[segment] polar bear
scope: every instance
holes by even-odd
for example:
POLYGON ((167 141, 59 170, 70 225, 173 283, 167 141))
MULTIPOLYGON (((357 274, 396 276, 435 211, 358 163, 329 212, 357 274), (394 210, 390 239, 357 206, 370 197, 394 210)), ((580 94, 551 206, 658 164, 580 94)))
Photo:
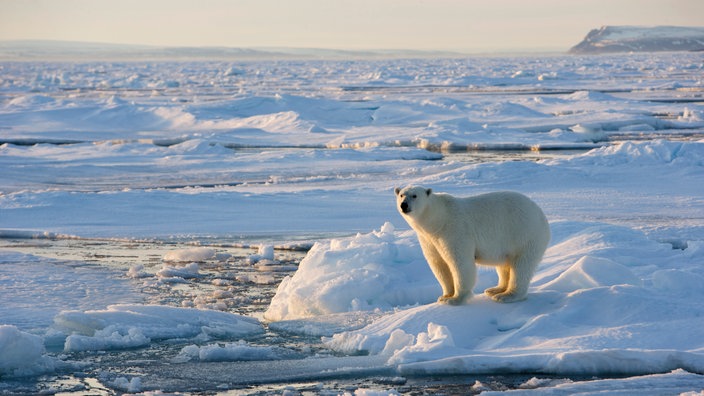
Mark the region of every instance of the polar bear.
POLYGON ((434 193, 431 189, 415 186, 408 187, 395 189, 398 210, 411 227, 416 231, 424 256, 442 288, 443 295, 437 301, 452 304, 460 304, 470 297, 476 281, 476 264, 495 266, 498 274, 498 286, 484 290, 486 294, 497 302, 512 302, 525 300, 529 284, 550 240, 550 230, 546 217, 538 205, 524 195, 514 192, 495 192, 464 198, 459 198, 443 193, 434 193))

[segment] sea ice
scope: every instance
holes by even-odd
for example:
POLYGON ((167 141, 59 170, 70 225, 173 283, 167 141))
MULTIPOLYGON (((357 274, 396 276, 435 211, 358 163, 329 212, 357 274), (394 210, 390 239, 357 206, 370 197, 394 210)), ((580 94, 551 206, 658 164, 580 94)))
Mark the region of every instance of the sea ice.
POLYGON ((167 262, 202 262, 215 257, 216 253, 214 249, 205 247, 192 247, 194 248, 181 249, 167 252, 162 259, 167 262))
POLYGON ((9 325, 0 325, 0 377, 11 376, 11 377, 37 375, 53 371, 60 361, 57 359, 46 355, 44 344, 42 337, 24 332, 20 330, 15 326, 9 325))
POLYGON ((245 338, 260 335, 264 330, 260 323, 254 318, 213 310, 151 305, 111 305, 104 310, 82 311, 64 311, 54 318, 55 328, 68 334, 65 345, 66 351, 118 349, 147 345, 151 340, 182 339, 198 337, 202 339, 233 338, 245 338))
POLYGON ((161 270, 160 270, 155 274, 160 278, 196 278, 201 276, 199 272, 199 267, 198 263, 192 263, 182 266, 172 266, 164 264, 161 270))
POLYGON ((283 359, 294 354, 293 352, 286 351, 281 348, 269 346, 253 346, 242 340, 234 343, 214 344, 210 344, 202 346, 193 345, 189 345, 183 348, 179 354, 172 360, 175 362, 197 361, 206 362, 237 361, 251 361, 278 360, 283 359))
MULTIPOLYGON (((684 292, 667 289, 667 280, 678 276, 664 269, 701 278, 700 256, 649 240, 642 234, 611 225, 563 222, 552 224, 554 240, 537 272, 527 302, 500 305, 479 294, 468 304, 456 307, 435 303, 437 283, 428 270, 414 236, 407 231, 397 232, 388 222, 378 231, 314 246, 296 273, 282 282, 265 316, 269 321, 299 319, 299 327, 305 330, 306 317, 353 311, 378 309, 389 312, 363 328, 336 333, 324 343, 330 348, 347 354, 364 353, 387 355, 389 364, 408 374, 446 374, 512 372, 595 375, 599 373, 637 374, 665 372, 678 368, 699 373, 704 366, 699 328, 704 326, 704 311, 697 301, 704 297, 699 287, 684 292)), ((481 271, 478 291, 495 281, 493 272, 481 271)))
MULTIPOLYGON (((93 238, 266 240, 255 268, 270 273, 225 274, 211 282, 200 262, 225 258, 206 246, 166 253, 160 280, 138 265, 113 269, 98 265, 26 255, 4 248, 0 255, 0 353, 0 377, 49 373, 65 363, 46 350, 62 345, 69 359, 76 353, 148 346, 160 341, 194 343, 180 370, 202 379, 198 390, 208 390, 220 373, 236 373, 258 381, 382 372, 393 375, 533 372, 566 375, 654 375, 571 384, 533 382, 541 390, 564 393, 617 389, 697 391, 702 389, 702 295, 704 248, 704 188, 701 91, 703 66, 700 53, 582 56, 311 62, 166 62, 84 63, 4 62, 0 84, 0 235, 7 240, 93 238), (394 206, 392 188, 412 182, 460 196, 505 189, 523 192, 540 204, 549 218, 554 237, 525 302, 499 305, 478 294, 469 304, 457 307, 434 304, 440 290, 423 257, 414 234, 405 227, 394 206), (246 282, 252 293, 277 278, 271 270, 295 271, 281 283, 264 316, 273 334, 324 338, 324 346, 337 352, 368 355, 295 360, 279 349, 274 361, 232 361, 204 370, 200 355, 264 358, 268 349, 251 341, 265 334, 261 322, 249 317, 205 308, 229 309, 228 301, 239 298, 233 290, 210 290, 246 282), (145 304, 145 290, 161 294, 187 287, 163 282, 193 282, 204 279, 208 292, 183 302, 198 309, 145 304), (272 240, 316 242, 299 266, 273 262, 272 240), (466 150, 538 150, 530 160, 503 161, 516 153, 504 152, 499 162, 490 152, 466 150), (546 149, 578 148, 581 152, 546 155, 546 149)), ((156 376, 113 375, 103 385, 124 391, 167 388, 173 367, 153 365, 138 368, 156 376)), ((476 293, 497 282, 493 270, 480 270, 476 293)))
MULTIPOLYGON (((678 369, 670 372, 626 378, 600 379, 587 381, 561 381, 547 382, 533 389, 522 389, 507 391, 491 391, 481 392, 486 396, 499 396, 508 395, 512 396, 533 395, 592 395, 596 394, 603 395, 618 395, 637 394, 698 396, 704 387, 704 375, 690 373, 684 370, 678 369)), ((525 383, 522 387, 532 385, 525 383)))
POLYGON ((80 310, 101 309, 116 301, 127 303, 139 303, 144 299, 136 286, 123 277, 124 273, 96 265, 89 265, 83 262, 59 260, 33 255, 0 249, 0 322, 13 325, 24 331, 41 332, 51 325, 54 317, 62 310, 80 310))

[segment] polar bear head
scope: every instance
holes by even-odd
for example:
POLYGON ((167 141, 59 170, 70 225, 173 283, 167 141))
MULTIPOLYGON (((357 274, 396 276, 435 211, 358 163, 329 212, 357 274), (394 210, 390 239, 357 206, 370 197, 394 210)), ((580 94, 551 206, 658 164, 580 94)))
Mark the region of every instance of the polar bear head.
POLYGON ((428 203, 428 198, 431 194, 432 190, 417 186, 408 186, 402 189, 397 187, 395 190, 397 204, 397 208, 402 215, 411 216, 417 214, 422 213, 428 203))

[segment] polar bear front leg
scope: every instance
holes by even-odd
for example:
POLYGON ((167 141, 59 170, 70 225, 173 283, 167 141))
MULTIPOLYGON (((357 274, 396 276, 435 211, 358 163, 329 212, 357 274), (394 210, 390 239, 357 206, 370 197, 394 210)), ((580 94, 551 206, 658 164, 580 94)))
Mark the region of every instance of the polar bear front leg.
POLYGON ((449 297, 443 299, 442 302, 454 305, 462 304, 469 297, 471 297, 476 280, 476 276, 477 270, 475 262, 475 252, 473 244, 466 244, 458 248, 457 244, 453 245, 452 244, 442 247, 442 255, 450 270, 454 287, 454 294, 449 297), (450 249, 449 246, 454 246, 454 249, 450 249))
POLYGON ((454 295, 454 286, 452 274, 448 265, 433 244, 426 238, 419 235, 419 242, 420 240, 422 250, 430 268, 441 286, 443 294, 438 298, 438 302, 441 302, 454 295))

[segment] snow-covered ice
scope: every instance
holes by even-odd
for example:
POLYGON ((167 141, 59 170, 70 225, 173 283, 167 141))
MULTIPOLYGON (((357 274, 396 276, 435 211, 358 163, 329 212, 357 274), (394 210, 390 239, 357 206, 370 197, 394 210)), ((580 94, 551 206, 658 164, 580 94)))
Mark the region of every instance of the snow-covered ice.
MULTIPOLYGON (((650 241, 641 234, 617 226, 568 222, 553 223, 553 243, 536 275, 527 301, 519 304, 496 304, 483 295, 477 295, 471 303, 458 307, 434 303, 420 294, 401 301, 399 305, 417 305, 390 314, 359 330, 335 334, 325 342, 330 348, 347 353, 363 352, 388 355, 389 363, 398 365, 400 373, 417 374, 456 374, 460 373, 531 372, 568 375, 629 374, 658 373, 680 368, 699 373, 703 364, 701 331, 702 325, 701 288, 697 287, 704 279, 704 272, 698 264, 703 251, 700 243, 683 251, 666 244, 650 241), (673 279, 689 279, 688 283, 678 283, 673 279)), ((481 290, 495 283, 494 271, 483 271, 477 290, 481 290)), ((320 265, 326 267, 340 259, 336 258, 320 265)), ((416 255, 422 259, 422 253, 416 248, 416 255)), ((372 245, 367 250, 374 257, 372 245)), ((416 290, 409 282, 409 290, 416 290)))
POLYGON ((256 336, 264 331, 259 321, 253 318, 224 312, 201 309, 148 305, 112 305, 103 310, 79 311, 63 311, 54 318, 56 329, 70 335, 66 339, 64 349, 68 351, 121 349, 147 345, 153 340, 200 338, 200 339, 223 338, 243 338, 256 336))
POLYGON ((395 307, 427 303, 435 300, 438 295, 439 287, 422 255, 417 240, 411 231, 407 231, 397 238, 393 225, 387 223, 379 230, 352 238, 336 239, 314 245, 302 262, 293 276, 284 279, 264 316, 268 321, 277 321, 353 311, 391 310, 395 307))
POLYGON ((0 376, 24 376, 42 374, 55 371, 57 359, 47 356, 46 357, 44 343, 42 337, 19 330, 16 326, 10 325, 0 325, 0 362, 0 376))
MULTIPOLYGON (((672 394, 704 390, 703 298, 704 268, 704 64, 699 53, 637 55, 350 61, 0 63, 0 379, 0 391, 47 392, 21 378, 79 372, 118 392, 227 390, 248 383, 379 376, 419 378, 425 375, 532 375, 513 391, 567 394, 640 389, 672 394), (549 218, 553 238, 525 302, 499 305, 479 293, 496 282, 494 270, 481 270, 474 298, 464 306, 435 304, 440 290, 421 253, 416 237, 394 209, 393 187, 412 183, 461 196, 498 190, 517 190, 536 200, 549 218), (41 256, 61 240, 85 247, 90 254, 41 256), (312 246, 298 266, 281 258, 281 249, 312 246), (103 250, 118 241, 126 246, 120 254, 103 250), (254 247, 236 257, 229 246, 254 247), (153 251, 144 257, 128 252, 146 247, 153 251), (113 363, 125 358, 131 370, 113 363)), ((403 380, 366 390, 391 392, 403 380)), ((472 390, 500 390, 478 379, 472 390)))
MULTIPOLYGON (((383 354, 405 374, 444 374, 512 372, 539 372, 553 374, 635 374, 663 372, 680 368, 700 373, 703 362, 701 333, 703 312, 700 304, 704 271, 700 264, 703 252, 700 240, 684 250, 675 249, 669 244, 648 240, 642 233, 614 225, 561 221, 553 224, 553 242, 537 275, 528 301, 518 304, 498 304, 479 294, 470 304, 458 307, 432 303, 441 290, 426 267, 414 264, 424 262, 420 248, 409 232, 395 232, 389 224, 372 233, 314 246, 297 273, 282 283, 265 317, 278 320, 353 311, 413 306, 388 315, 361 329, 336 333, 325 343, 339 352, 383 354), (355 271, 364 272, 366 281, 356 280, 355 271), (369 305, 360 307, 359 299, 369 305)), ((477 291, 496 283, 494 271, 482 271, 477 291)))
POLYGON ((0 317, 4 324, 12 324, 24 330, 35 331, 47 328, 53 322, 53 318, 60 312, 67 309, 80 310, 101 309, 117 301, 125 303, 136 303, 142 301, 142 297, 138 295, 138 289, 121 277, 120 272, 103 267, 80 262, 60 260, 9 251, 5 248, 0 252, 0 275, 2 303, 0 307, 0 317))
POLYGON ((268 360, 281 360, 296 353, 277 347, 269 346, 253 346, 242 340, 239 341, 235 343, 213 344, 208 344, 203 346, 191 345, 184 347, 178 355, 173 360, 174 362, 199 361, 203 362, 234 361, 244 361, 253 360, 257 361, 268 360))
POLYGON ((194 247, 192 248, 182 249, 169 251, 164 255, 163 260, 167 262, 195 262, 204 261, 209 259, 215 256, 215 252, 214 249, 205 247, 194 247))

